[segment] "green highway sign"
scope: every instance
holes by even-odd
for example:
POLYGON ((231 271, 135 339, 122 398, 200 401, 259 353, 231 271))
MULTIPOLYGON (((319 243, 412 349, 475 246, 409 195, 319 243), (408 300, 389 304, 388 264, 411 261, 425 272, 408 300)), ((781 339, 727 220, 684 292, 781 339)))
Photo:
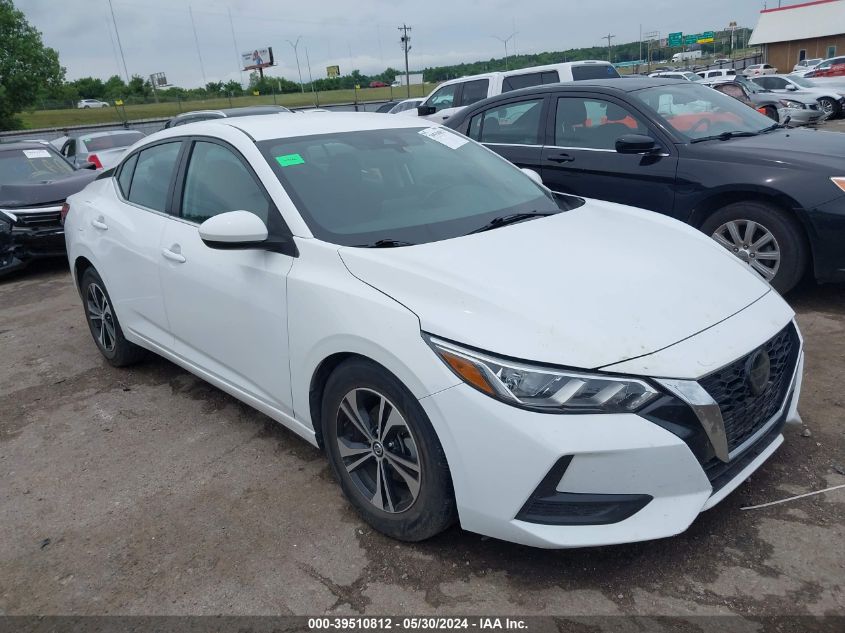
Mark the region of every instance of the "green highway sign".
POLYGON ((670 47, 678 47, 682 45, 683 32, 676 32, 674 33, 669 33, 667 39, 667 45, 670 47))
POLYGON ((712 43, 714 40, 714 31, 707 31, 702 33, 696 43, 712 43))
POLYGON ((684 45, 689 45, 697 43, 702 34, 691 34, 684 36, 683 41, 684 45))

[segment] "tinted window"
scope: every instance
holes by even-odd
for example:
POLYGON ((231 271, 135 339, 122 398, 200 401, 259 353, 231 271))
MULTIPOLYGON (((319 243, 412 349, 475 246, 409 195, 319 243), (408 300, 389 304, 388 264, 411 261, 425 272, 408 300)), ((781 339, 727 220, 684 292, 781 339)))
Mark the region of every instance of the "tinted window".
POLYGON ((560 209, 547 193, 513 166, 475 143, 445 128, 403 128, 336 133, 259 142, 259 147, 315 236, 333 243, 354 246, 368 245, 383 238, 417 243, 430 242, 463 235, 482 226, 495 217, 517 212, 538 211, 554 213, 560 209))
POLYGON ((585 64, 571 67, 573 78, 575 80, 587 80, 607 78, 616 78, 621 77, 614 67, 608 64, 585 64))
POLYGON ((770 89, 782 89, 786 88, 789 84, 785 79, 778 77, 769 77, 767 82, 764 85, 765 88, 770 89))
POLYGON ((131 131, 129 132, 121 133, 95 137, 84 137, 80 140, 84 141, 88 152, 95 152, 113 148, 126 147, 133 144, 145 136, 139 132, 131 131))
POLYGON ((76 139, 69 139, 65 144, 62 149, 61 153, 67 157, 71 157, 75 156, 76 152, 76 139))
POLYGON ((132 177, 138 157, 139 155, 135 154, 126 160, 121 168, 118 178, 118 185, 124 197, 128 199, 132 177))
POLYGON ((167 210, 167 199, 170 185, 179 152, 181 146, 181 142, 174 142, 154 146, 140 152, 136 165, 130 188, 128 200, 139 205, 155 210, 163 212, 167 210))
POLYGON ((192 222, 201 223, 211 217, 226 212, 240 210, 251 211, 267 224, 268 218, 269 202, 263 191, 243 163, 230 149, 214 143, 196 142, 193 148, 188 166, 182 200, 182 217, 192 222))
POLYGON ((528 73, 530 74, 515 75, 504 78, 502 91, 505 92, 542 84, 542 73, 528 73))
POLYGON ((486 98, 487 96, 489 84, 489 80, 485 79, 481 80, 476 80, 467 82, 463 84, 463 88, 459 105, 464 106, 470 105, 486 98))
POLYGON ((23 184, 32 184, 57 179, 73 173, 74 168, 52 150, 46 147, 40 148, 31 148, 0 151, 0 185, 23 184))
POLYGON ((555 126, 555 145, 563 147, 577 147, 595 149, 615 149, 616 139, 625 134, 648 134, 648 127, 626 108, 609 101, 576 97, 558 98, 555 126))
POLYGON ((517 144, 539 144, 540 120, 543 98, 525 101, 503 105, 486 111, 474 117, 470 125, 470 137, 486 143, 517 144))
POLYGON ((456 92, 459 84, 454 84, 445 86, 437 90, 426 103, 426 105, 432 106, 439 110, 453 107, 456 92))

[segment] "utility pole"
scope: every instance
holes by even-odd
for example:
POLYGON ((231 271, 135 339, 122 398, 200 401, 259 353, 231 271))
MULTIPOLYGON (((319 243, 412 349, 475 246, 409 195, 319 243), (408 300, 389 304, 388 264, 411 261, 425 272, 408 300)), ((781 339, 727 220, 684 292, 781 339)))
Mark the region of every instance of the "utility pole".
POLYGON ((307 47, 306 45, 305 49, 306 59, 309 77, 309 82, 310 82, 315 101, 315 106, 319 106, 318 95, 314 83, 310 65, 310 60, 307 47))
POLYGON ((114 24, 115 32, 122 62, 125 75, 127 83, 127 85, 129 81, 129 77, 121 42, 118 29, 117 28, 115 17, 111 0, 108 0, 113 23, 114 24))
POLYGON ((235 35, 234 27, 230 8, 227 8, 234 48, 236 53, 237 67, 239 71, 240 75, 240 83, 243 88, 243 66, 240 52, 237 43, 235 35))
POLYGON ((191 21, 196 46, 202 75, 203 79, 203 86, 205 86, 207 82, 199 42, 192 11, 191 5, 189 5, 189 13, 191 21))
POLYGON ((608 61, 612 63, 612 53, 611 40, 617 36, 611 34, 607 34, 607 35, 602 37, 602 39, 607 39, 608 43, 608 61))
POLYGON ((413 29, 404 24, 397 29, 402 32, 400 42, 404 50, 406 84, 407 98, 410 98, 410 90, 409 69, 408 54, 411 49, 410 42, 410 35, 407 33, 413 29))
POLYGON ((298 45, 300 41, 302 36, 298 36, 295 43, 290 41, 291 40, 286 40, 292 47, 294 49, 297 66, 299 77, 299 81, 301 89, 302 94, 304 94, 304 88, 298 55, 298 45))
POLYGON ((508 70, 509 63, 508 56, 508 50, 507 46, 509 41, 518 33, 513 32, 505 38, 501 38, 497 36, 491 36, 498 40, 504 44, 505 52, 505 70, 508 70))

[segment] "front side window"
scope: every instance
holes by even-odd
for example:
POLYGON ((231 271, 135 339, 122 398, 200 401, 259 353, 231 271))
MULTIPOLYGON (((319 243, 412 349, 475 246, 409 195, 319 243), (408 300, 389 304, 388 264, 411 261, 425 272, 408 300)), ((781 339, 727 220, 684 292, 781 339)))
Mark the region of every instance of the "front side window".
POLYGON ((398 128, 325 134, 258 142, 259 147, 312 232, 318 239, 345 246, 371 246, 380 240, 394 240, 416 244, 448 239, 463 235, 484 225, 496 217, 523 212, 555 213, 560 210, 550 195, 505 160, 462 136, 445 128, 398 128))
POLYGON ((2 150, 0 145, 0 186, 18 184, 35 184, 63 177, 73 173, 75 169, 52 150, 47 148, 19 149, 2 150))
POLYGON ((540 120, 543 98, 530 100, 512 103, 489 109, 475 116, 470 124, 469 137, 484 143, 513 144, 539 144, 540 120))
POLYGON ((634 91, 630 94, 650 107, 665 123, 682 137, 688 140, 695 140, 720 134, 724 132, 758 132, 771 126, 772 120, 743 103, 711 88, 693 83, 661 86, 634 91))
POLYGON ((171 142, 153 146, 140 152, 136 164, 130 187, 128 200, 143 207, 162 212, 167 211, 167 199, 174 170, 181 146, 181 142, 171 142))
POLYGON ((258 216, 266 225, 268 221, 269 202, 262 189, 240 159, 230 149, 215 143, 199 141, 194 144, 187 170, 182 201, 181 214, 183 218, 192 222, 201 223, 213 216, 230 211, 242 210, 251 212, 258 216))
POLYGON ((613 102, 597 99, 577 97, 561 97, 557 102, 555 126, 555 145, 562 147, 570 147, 590 149, 601 149, 614 150, 617 138, 627 134, 648 134, 648 126, 641 119, 626 108, 613 102))
POLYGON ((489 79, 485 79, 481 80, 476 80, 467 82, 463 84, 463 88, 459 105, 464 106, 470 105, 486 98, 488 93, 489 83, 489 79))
POLYGON ((456 93, 459 86, 459 84, 451 84, 443 87, 436 91, 428 101, 426 105, 433 106, 436 110, 440 110, 453 107, 454 105, 456 93))

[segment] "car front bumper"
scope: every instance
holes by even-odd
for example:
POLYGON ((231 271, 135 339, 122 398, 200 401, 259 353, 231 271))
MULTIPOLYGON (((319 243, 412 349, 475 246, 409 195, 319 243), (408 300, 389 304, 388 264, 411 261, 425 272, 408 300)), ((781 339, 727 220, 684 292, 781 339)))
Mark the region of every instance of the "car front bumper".
POLYGON ((826 116, 822 110, 814 109, 781 108, 778 110, 780 122, 785 121, 787 116, 790 117, 789 126, 797 126, 813 124, 824 120, 826 116))
POLYGON ((4 225, 0 231, 0 275, 4 275, 24 267, 33 260, 41 258, 66 256, 64 230, 59 221, 60 207, 31 210, 24 212, 12 210, 4 212, 2 220, 4 225))
POLYGON ((732 453, 728 462, 696 455, 687 437, 638 414, 564 415, 537 413, 503 404, 462 383, 419 400, 440 435, 450 466, 462 528, 500 539, 543 548, 562 548, 606 545, 663 538, 683 532, 703 510, 710 509, 743 482, 773 454, 783 441, 781 430, 786 422, 797 422, 803 360, 800 340, 788 386, 776 414, 746 443, 732 453))

